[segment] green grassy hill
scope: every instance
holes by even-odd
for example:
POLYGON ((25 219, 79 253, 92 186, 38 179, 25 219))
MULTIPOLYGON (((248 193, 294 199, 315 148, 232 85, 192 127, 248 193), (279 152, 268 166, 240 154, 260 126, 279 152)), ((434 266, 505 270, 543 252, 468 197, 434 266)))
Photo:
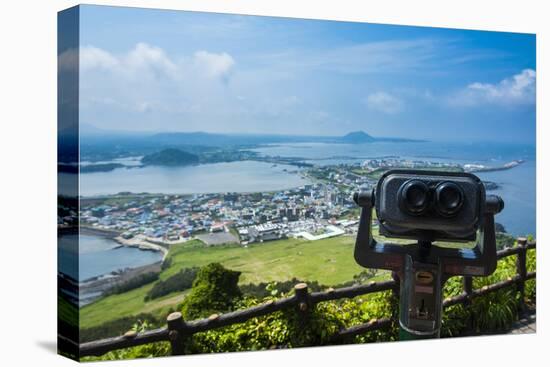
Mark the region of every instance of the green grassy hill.
MULTIPOLYGON (((354 262, 353 253, 355 238, 348 235, 316 241, 309 241, 301 239, 289 239, 250 245, 246 248, 237 245, 206 247, 201 241, 195 240, 172 247, 168 255, 171 259, 171 265, 160 274, 160 279, 163 280, 184 268, 203 265, 213 262, 219 262, 227 268, 242 272, 240 279, 241 284, 288 280, 294 277, 306 280, 316 280, 322 284, 331 285, 351 280, 355 274, 360 273, 363 269, 354 262)), ((122 294, 111 295, 81 309, 81 328, 96 326, 104 322, 127 316, 136 315, 143 312, 155 314, 160 316, 183 301, 184 293, 173 293, 161 298, 145 302, 144 297, 154 284, 152 283, 122 294)))

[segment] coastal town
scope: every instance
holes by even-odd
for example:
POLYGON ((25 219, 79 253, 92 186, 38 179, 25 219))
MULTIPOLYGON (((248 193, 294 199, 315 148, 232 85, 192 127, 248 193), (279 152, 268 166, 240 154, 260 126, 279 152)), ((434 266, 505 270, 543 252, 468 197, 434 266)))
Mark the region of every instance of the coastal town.
MULTIPOLYGON (((118 195, 102 198, 82 199, 80 222, 85 228, 116 233, 115 239, 122 245, 135 246, 144 250, 163 251, 171 245, 196 238, 208 245, 235 244, 246 246, 251 243, 298 237, 313 240, 353 233, 356 229, 359 212, 352 200, 353 192, 372 187, 386 170, 396 168, 410 168, 451 171, 469 171, 488 168, 481 166, 401 159, 394 156, 367 160, 359 163, 316 166, 295 172, 304 176, 311 183, 291 189, 268 192, 238 193, 234 192, 184 195, 118 195)), ((495 183, 486 183, 488 189, 497 188, 495 183)), ((510 168, 522 162, 516 162, 506 166, 510 168)))
POLYGON ((355 206, 351 199, 351 194, 331 184, 316 183, 292 189, 274 192, 150 196, 130 199, 121 203, 107 202, 100 205, 84 205, 81 211, 81 221, 84 225, 99 230, 119 232, 118 241, 129 245, 136 238, 166 246, 196 237, 208 245, 238 243, 243 245, 295 236, 300 236, 313 239, 321 235, 341 235, 340 228, 350 227, 354 221, 336 220, 347 215, 351 217, 355 206))

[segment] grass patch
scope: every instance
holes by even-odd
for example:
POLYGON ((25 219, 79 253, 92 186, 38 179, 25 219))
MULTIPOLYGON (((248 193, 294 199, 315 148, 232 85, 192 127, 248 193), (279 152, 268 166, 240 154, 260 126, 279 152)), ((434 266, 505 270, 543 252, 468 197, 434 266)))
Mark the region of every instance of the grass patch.
MULTIPOLYGON (((168 255, 171 260, 170 266, 161 272, 159 279, 164 280, 178 272, 183 268, 198 267, 214 262, 219 262, 226 268, 242 272, 239 284, 258 283, 264 281, 280 281, 289 280, 294 277, 305 280, 316 280, 321 284, 332 285, 351 280, 355 274, 361 272, 362 268, 356 264, 353 257, 354 237, 348 236, 342 236, 316 241, 309 241, 302 239, 289 239, 249 245, 246 249, 240 245, 206 246, 200 241, 194 240, 173 246, 168 255)), ((108 296, 80 309, 80 328, 96 326, 107 321, 144 312, 151 313, 161 318, 170 308, 174 308, 184 299, 184 293, 176 292, 148 302, 144 301, 145 296, 155 283, 151 283, 125 293, 108 296)))
POLYGON ((353 275, 358 273, 363 269, 353 260, 353 250, 355 238, 350 236, 342 236, 316 241, 309 241, 302 239, 288 239, 263 243, 252 244, 245 248, 239 245, 232 245, 205 247, 198 243, 189 243, 172 248, 169 255, 173 265, 166 270, 164 275, 173 275, 182 268, 205 265, 212 262, 219 262, 226 268, 242 272, 239 283, 258 283, 264 281, 278 281, 287 280, 295 277, 300 279, 315 280, 323 284, 332 285, 352 279, 353 275))

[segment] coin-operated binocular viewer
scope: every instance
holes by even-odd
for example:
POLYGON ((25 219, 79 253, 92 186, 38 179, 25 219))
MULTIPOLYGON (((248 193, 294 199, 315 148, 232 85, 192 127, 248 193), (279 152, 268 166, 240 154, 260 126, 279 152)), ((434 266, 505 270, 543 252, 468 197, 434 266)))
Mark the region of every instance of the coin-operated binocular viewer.
POLYGON ((499 196, 486 195, 484 186, 480 179, 473 174, 414 170, 390 170, 382 176, 373 190, 355 193, 354 201, 362 208, 354 255, 358 264, 367 268, 386 269, 396 272, 400 281, 400 308, 399 312, 400 338, 404 340, 411 339, 438 338, 440 333, 442 305, 442 286, 450 276, 487 276, 494 272, 497 261, 494 216, 504 208, 504 202, 499 196), (378 243, 372 236, 373 225, 372 221, 373 207, 376 211, 379 234, 386 237, 416 240, 414 244, 378 243), (459 243, 452 246, 439 246, 436 241, 459 243), (459 244, 476 241, 474 248, 459 244))

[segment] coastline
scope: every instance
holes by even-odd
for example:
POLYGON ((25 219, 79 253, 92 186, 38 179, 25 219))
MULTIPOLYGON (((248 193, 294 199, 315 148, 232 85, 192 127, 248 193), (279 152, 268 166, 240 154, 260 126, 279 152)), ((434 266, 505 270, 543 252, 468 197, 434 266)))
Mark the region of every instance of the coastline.
POLYGON ((129 239, 125 239, 121 237, 121 232, 113 230, 101 228, 93 227, 86 225, 80 225, 81 233, 84 234, 102 236, 113 240, 119 244, 119 246, 133 247, 143 251, 147 251, 162 252, 163 256, 161 262, 164 261, 168 253, 168 248, 158 244, 150 242, 145 236, 139 235, 133 238, 129 239))
POLYGON ((113 240, 117 242, 120 246, 133 247, 143 251, 147 251, 162 252, 163 256, 161 262, 164 261, 168 253, 168 248, 161 245, 150 242, 144 235, 138 235, 130 239, 125 239, 120 236, 114 237, 113 240))
POLYGON ((143 251, 148 251, 161 252, 163 255, 161 260, 150 264, 128 268, 123 270, 110 272, 83 280, 79 282, 79 308, 88 305, 103 297, 106 292, 115 287, 125 283, 141 275, 148 273, 160 273, 162 269, 162 265, 168 253, 168 249, 160 245, 151 243, 145 238, 138 236, 128 240, 121 237, 120 232, 112 230, 81 225, 80 229, 80 233, 90 235, 99 236, 111 239, 117 243, 117 247, 133 247, 143 251))
POLYGON ((101 275, 101 276, 90 278, 79 283, 79 298, 78 302, 80 307, 90 304, 103 297, 106 292, 115 287, 123 284, 141 275, 149 273, 160 273, 162 268, 163 261, 158 261, 151 264, 126 269, 115 274, 113 272, 101 275))
POLYGON ((80 234, 94 235, 108 238, 113 239, 114 239, 121 234, 121 232, 113 230, 100 228, 95 227, 84 224, 80 224, 79 229, 80 227, 80 234))
MULTIPOLYGON (((514 160, 499 166, 488 166, 474 167, 468 170, 464 170, 467 172, 474 173, 493 172, 509 170, 519 166, 520 165, 526 162, 522 159, 517 159, 519 160, 514 160)), ((467 164, 462 167, 464 167, 468 166, 468 164, 467 164)))

